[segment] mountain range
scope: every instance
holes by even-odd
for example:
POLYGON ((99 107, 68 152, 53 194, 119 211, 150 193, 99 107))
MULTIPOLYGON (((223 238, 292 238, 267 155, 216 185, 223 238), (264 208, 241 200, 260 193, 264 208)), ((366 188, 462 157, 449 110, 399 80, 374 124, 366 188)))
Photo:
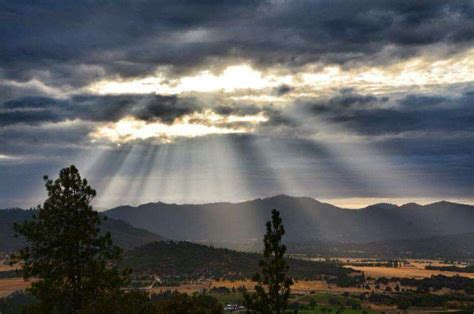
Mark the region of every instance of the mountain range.
MULTIPOLYGON (((111 218, 109 218, 101 223, 101 230, 104 232, 110 232, 114 243, 125 249, 129 249, 133 247, 142 245, 147 243, 166 240, 166 238, 149 231, 131 226, 131 225, 123 221, 111 218)), ((20 237, 16 237, 13 228, 13 223, 20 223, 31 218, 35 210, 9 209, 4 209, 0 211, 0 252, 9 252, 17 250, 23 247, 26 243, 24 239, 20 237)))
POLYGON ((176 204, 156 203, 143 204, 137 207, 127 206, 120 206, 104 212, 109 217, 125 221, 136 227, 154 232, 171 239, 207 243, 235 244, 255 241, 259 242, 265 230, 265 223, 269 218, 274 207, 280 211, 286 230, 286 241, 291 242, 324 241, 338 243, 365 243, 381 241, 406 240, 419 239, 474 232, 474 206, 443 201, 425 205, 410 203, 400 206, 389 204, 377 204, 356 210, 341 208, 306 197, 293 197, 285 195, 279 195, 273 197, 253 200, 240 203, 223 203, 180 205, 176 204))
MULTIPOLYGON (((352 256, 429 258, 433 257, 458 258, 474 258, 474 206, 453 203, 444 201, 426 205, 411 203, 400 206, 389 204, 377 204, 355 210, 338 207, 309 198, 279 195, 274 197, 259 199, 240 203, 184 204, 149 203, 135 207, 129 206, 120 206, 101 213, 109 218, 101 226, 101 230, 110 232, 115 243, 127 250, 157 241, 169 240, 186 241, 246 251, 261 251, 261 238, 265 231, 265 224, 271 216, 271 209, 275 208, 280 211, 286 230, 285 240, 290 253, 314 254, 324 256, 352 256)), ((24 246, 24 239, 14 237, 13 223, 32 218, 33 210, 8 209, 0 211, 0 252, 8 252, 16 250, 24 246)))

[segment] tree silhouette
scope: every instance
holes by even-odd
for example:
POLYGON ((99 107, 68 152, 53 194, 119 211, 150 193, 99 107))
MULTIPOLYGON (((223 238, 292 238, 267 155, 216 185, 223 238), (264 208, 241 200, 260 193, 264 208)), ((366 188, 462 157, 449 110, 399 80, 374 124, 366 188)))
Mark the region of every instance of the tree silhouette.
POLYGON ((266 233, 263 240, 264 244, 263 258, 259 261, 260 272, 255 274, 254 279, 257 283, 254 294, 250 294, 244 293, 244 302, 246 307, 250 310, 256 311, 260 313, 283 313, 288 305, 288 299, 290 295, 290 288, 293 283, 292 279, 287 276, 289 268, 284 258, 286 247, 280 243, 285 232, 284 227, 278 211, 273 208, 271 220, 266 223, 266 233))
POLYGON ((101 235, 99 227, 101 220, 97 212, 93 210, 90 203, 97 193, 88 184, 87 179, 82 179, 76 167, 72 166, 60 170, 59 178, 53 181, 44 176, 48 197, 42 206, 38 206, 37 211, 32 220, 14 226, 16 233, 25 237, 29 245, 13 256, 13 261, 21 263, 24 280, 35 276, 39 281, 34 281, 29 289, 38 301, 31 310, 46 313, 56 312, 63 313, 75 313, 79 311, 87 304, 92 304, 97 300, 105 296, 118 293, 125 282, 125 273, 120 273, 114 266, 121 256, 121 249, 113 245, 109 233, 101 235))

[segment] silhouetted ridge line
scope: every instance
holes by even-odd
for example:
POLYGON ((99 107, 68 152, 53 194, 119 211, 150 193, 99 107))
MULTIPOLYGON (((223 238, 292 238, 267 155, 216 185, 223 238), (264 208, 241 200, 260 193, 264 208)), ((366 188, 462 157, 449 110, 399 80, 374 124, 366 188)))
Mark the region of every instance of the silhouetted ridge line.
POLYGON ((106 215, 124 220, 134 226, 146 229, 163 235, 168 238, 176 240, 185 240, 208 243, 223 242, 229 243, 233 242, 240 243, 248 242, 261 237, 264 231, 265 220, 272 208, 278 208, 285 222, 289 241, 306 241, 319 240, 337 242, 353 242, 357 243, 403 239, 419 239, 434 236, 474 232, 474 206, 447 202, 440 202, 424 205, 409 203, 399 206, 391 204, 380 203, 356 210, 342 208, 307 197, 293 197, 286 195, 271 196, 238 203, 181 204, 149 203, 136 207, 122 206, 106 211, 106 215))

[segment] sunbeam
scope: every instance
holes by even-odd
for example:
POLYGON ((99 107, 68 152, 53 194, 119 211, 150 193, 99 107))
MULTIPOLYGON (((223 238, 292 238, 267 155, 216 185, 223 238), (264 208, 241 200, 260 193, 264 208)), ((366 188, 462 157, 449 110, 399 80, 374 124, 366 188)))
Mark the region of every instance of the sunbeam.
POLYGON ((388 161, 393 159, 383 153, 374 150, 369 143, 365 142, 363 138, 359 137, 355 142, 353 137, 351 142, 344 139, 350 132, 327 122, 313 115, 309 123, 306 115, 304 119, 301 112, 290 117, 304 124, 305 131, 310 131, 312 134, 310 138, 314 142, 324 146, 333 155, 337 162, 343 164, 355 175, 361 179, 361 182, 367 184, 370 191, 368 196, 373 196, 390 195, 394 197, 405 195, 408 193, 413 193, 413 195, 427 195, 431 192, 426 188, 427 184, 423 182, 422 175, 414 172, 408 173, 403 173, 401 168, 388 161))

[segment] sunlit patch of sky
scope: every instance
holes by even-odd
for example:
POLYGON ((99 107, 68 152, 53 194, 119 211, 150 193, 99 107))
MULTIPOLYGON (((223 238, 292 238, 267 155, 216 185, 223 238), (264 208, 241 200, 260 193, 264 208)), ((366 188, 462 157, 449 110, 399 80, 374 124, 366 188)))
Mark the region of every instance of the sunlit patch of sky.
POLYGON ((176 118, 170 125, 159 121, 147 122, 131 117, 126 117, 116 122, 100 126, 91 134, 92 141, 106 140, 115 143, 124 143, 139 140, 145 140, 151 138, 156 138, 156 143, 165 142, 171 142, 176 138, 187 138, 200 137, 208 135, 217 134, 250 133, 254 131, 255 125, 268 120, 263 114, 239 116, 231 115, 225 116, 217 114, 208 110, 201 113, 195 113, 176 118))
MULTIPOLYGON (((423 92, 434 91, 438 85, 472 82, 474 79, 471 74, 474 73, 474 48, 461 54, 451 55, 441 59, 434 59, 430 56, 421 56, 408 59, 387 66, 356 66, 346 69, 338 65, 309 64, 299 69, 297 73, 285 74, 281 71, 273 73, 271 67, 264 72, 252 68, 248 64, 230 65, 218 74, 214 74, 209 71, 204 71, 192 76, 185 76, 175 79, 166 78, 163 73, 157 73, 153 76, 132 80, 107 80, 93 83, 89 88, 92 92, 103 94, 153 93, 161 94, 177 94, 195 92, 224 92, 228 93, 237 91, 243 99, 248 99, 249 90, 262 90, 287 84, 293 87, 291 97, 312 96, 342 88, 355 88, 362 92, 370 92, 376 94, 417 89, 423 92)), ((264 101, 269 101, 268 95, 262 95, 264 101)), ((240 99, 235 94, 232 99, 240 99)))

